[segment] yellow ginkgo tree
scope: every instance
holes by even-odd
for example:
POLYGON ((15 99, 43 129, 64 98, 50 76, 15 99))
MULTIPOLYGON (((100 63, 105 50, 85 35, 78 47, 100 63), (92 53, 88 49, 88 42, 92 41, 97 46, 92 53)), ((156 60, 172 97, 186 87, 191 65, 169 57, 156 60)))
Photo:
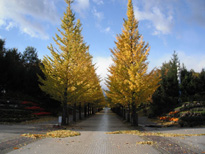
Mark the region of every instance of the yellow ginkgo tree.
POLYGON ((159 86, 160 76, 159 70, 155 69, 148 73, 148 65, 147 58, 149 54, 150 48, 143 40, 142 36, 139 34, 138 27, 138 21, 135 19, 133 7, 132 0, 128 0, 128 6, 127 15, 128 19, 124 19, 123 29, 122 30, 122 34, 117 35, 117 41, 115 42, 116 46, 114 49, 111 49, 113 62, 115 62, 109 68, 110 75, 108 75, 107 82, 108 89, 107 96, 115 103, 119 103, 123 105, 123 106, 127 106, 131 105, 132 109, 133 125, 138 125, 136 113, 136 106, 140 104, 149 100, 154 92, 159 86))
POLYGON ((77 103, 82 100, 82 96, 89 90, 93 89, 92 79, 93 75, 90 71, 94 66, 92 63, 92 58, 88 51, 89 48, 84 41, 81 32, 82 30, 80 20, 75 21, 75 16, 71 10, 71 6, 72 0, 65 0, 68 6, 66 11, 62 20, 61 29, 62 30, 58 29, 60 35, 56 34, 54 39, 56 46, 55 48, 52 44, 47 48, 51 51, 51 56, 45 56, 42 62, 41 69, 44 74, 44 77, 39 76, 40 86, 41 89, 48 94, 53 98, 61 102, 63 110, 62 113, 62 124, 67 126, 68 122, 68 109, 67 105, 70 104, 73 106, 74 110, 73 120, 76 121, 76 107, 77 103))

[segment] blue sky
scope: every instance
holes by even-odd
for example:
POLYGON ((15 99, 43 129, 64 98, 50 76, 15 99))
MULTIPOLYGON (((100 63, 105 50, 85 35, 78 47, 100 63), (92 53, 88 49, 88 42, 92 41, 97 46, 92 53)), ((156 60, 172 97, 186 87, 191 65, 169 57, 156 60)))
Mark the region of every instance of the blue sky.
MULTIPOLYGON (((150 63, 149 68, 160 67, 163 62, 170 60, 171 56, 175 50, 178 54, 181 63, 184 63, 187 68, 200 72, 202 68, 205 68, 205 0, 133 0, 135 16, 139 21, 139 31, 143 36, 145 41, 148 42, 151 47, 150 54, 148 59, 150 63)), ((45 55, 51 55, 47 47, 51 43, 53 43, 52 37, 57 33, 57 26, 59 29, 61 23, 60 19, 66 9, 66 3, 62 0, 0 0, 0 38, 6 39, 6 48, 18 48, 22 53, 27 46, 32 46, 36 48, 40 59, 45 55)), ((83 25, 83 33, 84 39, 90 47, 90 52, 93 57, 93 60, 98 67, 97 73, 104 79, 106 76, 108 66, 112 63, 110 50, 108 49, 115 47, 114 41, 117 34, 121 33, 123 25, 123 18, 126 18, 127 4, 127 0, 76 0, 72 6, 73 10, 76 14, 76 18, 80 19, 83 25)))

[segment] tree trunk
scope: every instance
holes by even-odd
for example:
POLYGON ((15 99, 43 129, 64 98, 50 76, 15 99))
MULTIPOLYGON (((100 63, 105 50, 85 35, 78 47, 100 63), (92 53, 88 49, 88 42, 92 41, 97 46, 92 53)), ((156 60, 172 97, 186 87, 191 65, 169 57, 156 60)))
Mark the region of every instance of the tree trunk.
POLYGON ((76 103, 74 103, 73 110, 73 121, 76 122, 76 103))
POLYGON ((70 122, 69 117, 70 117, 69 114, 69 108, 67 104, 67 124, 68 126, 70 122))
POLYGON ((88 105, 84 104, 84 117, 87 117, 87 106, 88 105))
POLYGON ((82 120, 81 112, 82 108, 81 105, 81 101, 79 104, 79 119, 82 120))
POLYGON ((90 103, 88 103, 88 117, 90 114, 90 103))
POLYGON ((133 122, 133 126, 138 126, 138 117, 136 111, 136 106, 135 102, 132 102, 132 114, 133 122))
POLYGON ((128 104, 128 113, 127 122, 130 122, 130 104, 128 104))
POLYGON ((126 110, 124 106, 123 107, 123 120, 127 119, 126 118, 126 110))
POLYGON ((64 97, 63 103, 63 107, 62 111, 63 109, 62 114, 62 125, 68 125, 69 124, 68 121, 69 123, 68 116, 68 112, 67 99, 67 88, 65 88, 64 97))
POLYGON ((95 113, 95 109, 96 108, 92 107, 92 112, 93 116, 95 113))

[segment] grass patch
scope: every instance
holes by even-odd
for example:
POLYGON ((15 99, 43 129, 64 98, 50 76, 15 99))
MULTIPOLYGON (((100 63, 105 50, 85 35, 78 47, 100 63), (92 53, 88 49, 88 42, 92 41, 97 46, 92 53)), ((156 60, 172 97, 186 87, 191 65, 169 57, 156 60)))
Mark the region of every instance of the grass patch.
POLYGON ((168 133, 152 132, 139 131, 135 130, 128 130, 124 131, 119 131, 109 132, 105 134, 129 134, 141 136, 154 136, 169 137, 183 137, 198 136, 205 136, 205 134, 178 134, 168 133))
POLYGON ((33 138, 37 139, 38 138, 61 138, 72 137, 82 135, 78 132, 77 132, 69 130, 59 130, 55 131, 48 132, 45 134, 22 134, 21 136, 33 138))

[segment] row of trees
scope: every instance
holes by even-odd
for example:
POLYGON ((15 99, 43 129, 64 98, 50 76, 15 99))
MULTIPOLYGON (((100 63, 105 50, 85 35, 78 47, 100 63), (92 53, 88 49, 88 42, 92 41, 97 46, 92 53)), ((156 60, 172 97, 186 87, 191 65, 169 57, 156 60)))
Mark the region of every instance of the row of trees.
POLYGON ((188 71, 184 65, 184 63, 180 68, 180 62, 178 57, 176 53, 174 52, 172 59, 168 62, 163 63, 162 67, 161 68, 161 76, 162 80, 159 82, 160 86, 153 95, 152 100, 151 106, 152 112, 150 116, 155 116, 163 114, 168 112, 182 103, 188 101, 205 101, 205 71, 203 68, 201 72, 202 73, 197 73, 192 70, 188 71))
POLYGON ((12 93, 21 93, 20 97, 26 94, 38 99, 38 95, 48 96, 54 100, 61 102, 62 110, 62 124, 66 126, 69 122, 69 108, 72 107, 73 113, 73 121, 76 121, 76 109, 78 105, 80 119, 81 117, 82 107, 80 106, 84 105, 84 114, 93 112, 90 108, 100 108, 105 105, 104 96, 100 84, 100 78, 96 74, 96 69, 94 64, 92 64, 92 57, 89 53, 89 48, 84 41, 81 33, 82 27, 80 20, 76 20, 71 8, 72 0, 65 0, 68 6, 66 11, 62 20, 61 29, 58 29, 60 35, 56 34, 55 40, 55 45, 47 46, 51 53, 51 56, 45 56, 42 61, 38 58, 36 49, 28 46, 22 55, 17 49, 4 49, 5 40, 0 40, 0 81, 1 91, 4 91, 12 93))
MULTIPOLYGON (((74 112, 76 112, 76 106, 80 104, 80 110, 82 104, 86 105, 90 103, 97 107, 104 103, 104 98, 102 90, 100 84, 100 78, 96 75, 94 66, 92 63, 92 56, 88 53, 89 46, 87 46, 83 39, 81 32, 82 30, 80 20, 76 22, 74 13, 72 11, 71 6, 72 0, 65 0, 68 6, 66 11, 62 20, 61 29, 58 29, 60 35, 56 34, 56 36, 54 39, 56 48, 52 44, 47 48, 50 50, 52 57, 45 56, 42 62, 41 69, 44 75, 44 78, 39 75, 40 83, 41 83, 40 87, 44 92, 48 94, 54 99, 62 103, 63 111, 62 122, 63 126, 68 124, 68 109, 67 105, 69 104, 74 107, 74 112)), ((76 114, 73 114, 73 120, 76 121, 76 114)))
POLYGON ((149 101, 152 95, 159 86, 158 84, 160 80, 160 73, 158 69, 154 69, 148 73, 147 68, 148 70, 148 65, 147 58, 150 49, 147 44, 143 41, 142 37, 139 33, 138 28, 138 22, 134 16, 132 0, 128 0, 128 8, 127 15, 128 19, 125 19, 123 27, 122 34, 117 35, 117 42, 115 42, 116 46, 112 51, 112 57, 114 64, 109 67, 109 71, 110 75, 108 75, 107 84, 108 90, 106 94, 108 98, 112 105, 120 104, 122 106, 127 108, 132 109, 133 125, 138 125, 137 117, 136 112, 136 108, 141 102, 145 102, 149 101))

